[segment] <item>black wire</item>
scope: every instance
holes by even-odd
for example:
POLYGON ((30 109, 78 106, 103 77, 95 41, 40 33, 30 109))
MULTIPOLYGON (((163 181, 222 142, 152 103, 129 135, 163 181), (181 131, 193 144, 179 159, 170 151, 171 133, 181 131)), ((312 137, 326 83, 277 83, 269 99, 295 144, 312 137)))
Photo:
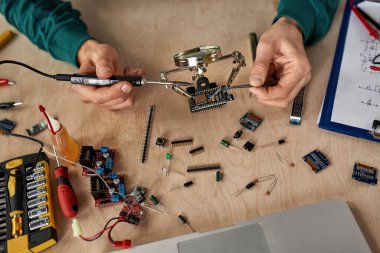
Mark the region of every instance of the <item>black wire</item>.
MULTIPOLYGON (((8 132, 4 130, 4 135, 7 136, 11 136, 19 138, 27 139, 27 140, 35 142, 39 144, 40 144, 40 148, 33 163, 32 168, 35 168, 36 165, 42 152, 44 145, 45 144, 41 141, 37 139, 27 136, 8 132)), ((32 169, 29 173, 16 174, 13 174, 9 172, 13 170, 8 170, 6 169, 2 166, 0 166, 0 170, 2 171, 9 176, 16 177, 24 177, 33 173, 32 169)))
POLYGON ((375 56, 372 61, 372 64, 380 64, 380 62, 375 61, 378 60, 376 59, 380 57, 380 54, 379 54, 375 56))
MULTIPOLYGON (((117 227, 115 226, 114 226, 110 228, 108 232, 108 238, 113 245, 115 242, 112 237, 111 234, 112 231, 114 227, 117 227)), ((127 221, 124 217, 123 219, 118 222, 123 222, 127 223, 127 221)))
POLYGON ((43 72, 32 67, 24 63, 18 61, 10 60, 2 60, 1 62, 0 60, 0 64, 13 64, 22 66, 43 76, 50 78, 55 79, 55 75, 51 75, 43 72))
POLYGON ((80 238, 85 241, 90 242, 95 240, 102 236, 104 234, 105 230, 108 226, 110 223, 111 222, 116 219, 118 219, 121 217, 114 217, 110 219, 109 219, 103 228, 101 233, 96 236, 96 237, 89 239, 88 239, 81 237, 80 238))

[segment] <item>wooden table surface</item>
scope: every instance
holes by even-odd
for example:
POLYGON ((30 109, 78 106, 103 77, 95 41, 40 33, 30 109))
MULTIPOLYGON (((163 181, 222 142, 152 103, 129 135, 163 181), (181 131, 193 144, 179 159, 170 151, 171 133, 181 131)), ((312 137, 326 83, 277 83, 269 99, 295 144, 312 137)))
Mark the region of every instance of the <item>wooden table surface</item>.
MULTIPOLYGON (((328 81, 342 16, 344 1, 340 1, 338 12, 328 35, 321 41, 307 50, 313 69, 313 76, 306 93, 303 121, 301 126, 292 126, 288 124, 290 108, 282 109, 259 104, 246 90, 234 91, 235 100, 219 109, 191 114, 185 97, 160 87, 144 87, 139 91, 134 107, 118 112, 109 112, 91 105, 84 105, 68 84, 58 83, 35 74, 23 68, 3 65, 0 70, 0 76, 16 81, 16 86, 0 89, 0 101, 22 100, 25 104, 20 108, 0 112, 0 118, 5 117, 17 122, 16 133, 24 133, 24 129, 42 120, 38 105, 43 104, 51 114, 57 116, 80 145, 106 145, 117 149, 115 171, 126 174, 127 190, 138 184, 147 188, 149 193, 157 196, 170 214, 169 216, 147 212, 138 226, 123 224, 117 226, 113 234, 118 240, 130 238, 135 246, 188 233, 176 220, 178 214, 184 214, 197 231, 207 231, 265 215, 333 198, 341 198, 348 202, 359 225, 373 252, 380 252, 380 187, 359 183, 351 179, 353 163, 360 162, 380 168, 380 144, 319 129, 316 122, 328 81), (190 136, 194 138, 194 146, 204 145, 207 151, 192 158, 188 153, 189 148, 176 148, 172 150, 174 157, 171 168, 184 172, 187 166, 220 162, 225 176, 223 182, 215 183, 214 173, 203 173, 194 175, 195 185, 191 188, 168 193, 169 188, 184 182, 181 178, 172 175, 167 179, 159 172, 165 163, 165 154, 171 150, 155 148, 154 141, 159 135, 170 140, 190 136), (264 118, 263 124, 248 137, 259 146, 286 136, 289 143, 255 152, 235 152, 220 146, 219 141, 224 138, 231 139, 238 127, 237 120, 249 110, 264 118), (151 105, 156 106, 148 163, 141 165, 139 159, 144 130, 146 109, 151 105), (271 196, 264 195, 269 183, 264 183, 236 198, 229 195, 254 178, 274 173, 280 179, 271 196), (315 174, 300 158, 317 147, 331 159, 332 165, 319 174, 315 174), (275 156, 277 151, 297 164, 292 169, 279 162, 275 156)), ((173 57, 175 53, 201 45, 220 45, 224 54, 237 50, 246 55, 248 66, 236 77, 235 84, 247 83, 252 60, 248 33, 257 32, 260 36, 270 24, 276 12, 275 1, 260 0, 188 1, 168 1, 74 0, 72 5, 80 10, 91 34, 100 40, 113 45, 118 49, 122 63, 132 67, 145 67, 151 79, 159 79, 159 71, 174 68, 173 57)), ((71 180, 80 202, 78 219, 85 235, 91 235, 100 230, 108 219, 118 215, 122 205, 96 209, 89 190, 89 179, 81 176, 81 168, 70 167, 71 180)), ((54 60, 46 53, 39 50, 24 35, 18 34, 10 43, 0 50, 0 58, 19 60, 50 73, 73 73, 77 70, 66 63, 54 60)), ((54 192, 55 212, 59 240, 58 244, 45 252, 100 252, 116 250, 109 245, 105 236, 93 242, 85 242, 72 236, 71 222, 63 218, 54 192)), ((0 161, 36 151, 36 146, 20 139, 1 137, 0 161)), ((210 65, 207 75, 212 81, 222 83, 226 81, 232 66, 232 61, 210 65)), ((36 137, 50 144, 49 132, 45 131, 36 137)), ((11 27, 2 16, 0 22, 0 31, 11 27)), ((190 80, 189 73, 178 74, 178 79, 190 80)))

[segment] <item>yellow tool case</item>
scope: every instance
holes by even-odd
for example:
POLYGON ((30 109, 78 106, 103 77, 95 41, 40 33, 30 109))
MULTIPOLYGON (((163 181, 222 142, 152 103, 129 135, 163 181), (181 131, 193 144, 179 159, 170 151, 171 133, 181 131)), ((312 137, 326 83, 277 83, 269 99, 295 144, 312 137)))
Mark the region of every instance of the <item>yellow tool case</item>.
POLYGON ((57 234, 55 226, 50 177, 48 158, 45 153, 41 153, 34 168, 32 168, 38 154, 32 154, 19 157, 0 163, 1 170, 0 171, 0 253, 7 252, 12 253, 35 252, 39 252, 48 248, 57 243, 57 234))

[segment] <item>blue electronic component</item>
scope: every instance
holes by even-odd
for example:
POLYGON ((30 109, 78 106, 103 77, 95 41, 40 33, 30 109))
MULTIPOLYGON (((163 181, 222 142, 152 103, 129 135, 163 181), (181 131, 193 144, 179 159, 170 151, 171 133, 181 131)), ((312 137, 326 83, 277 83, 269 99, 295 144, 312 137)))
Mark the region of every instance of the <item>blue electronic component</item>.
POLYGON ((104 153, 108 153, 109 151, 109 147, 107 146, 101 146, 100 148, 100 152, 104 154, 104 153))
POLYGON ((113 166, 113 159, 109 157, 108 156, 106 160, 106 164, 105 166, 106 170, 111 171, 113 166))
POLYGON ((326 156, 321 152, 317 149, 304 156, 303 159, 305 162, 309 164, 309 165, 313 170, 316 173, 320 172, 323 169, 327 167, 330 163, 326 156))
POLYGON ((126 193, 126 189, 125 185, 120 183, 118 187, 118 191, 119 193, 124 195, 125 197, 126 193))
POLYGON ((102 167, 97 167, 96 169, 96 173, 100 175, 103 175, 105 173, 105 169, 102 167))
POLYGON ((111 202, 115 202, 113 203, 118 202, 120 201, 120 199, 119 194, 112 193, 114 194, 111 194, 110 198, 111 202))
POLYGON ((114 172, 113 172, 109 174, 109 178, 113 180, 113 179, 117 179, 118 178, 118 174, 114 172))

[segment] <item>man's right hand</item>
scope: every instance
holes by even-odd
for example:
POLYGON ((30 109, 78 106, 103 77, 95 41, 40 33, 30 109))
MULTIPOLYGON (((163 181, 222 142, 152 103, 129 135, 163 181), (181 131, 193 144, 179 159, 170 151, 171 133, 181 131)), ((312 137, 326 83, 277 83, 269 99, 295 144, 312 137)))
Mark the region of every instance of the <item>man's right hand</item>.
MULTIPOLYGON (((118 61, 118 55, 116 50, 110 45, 100 43, 95 40, 88 40, 82 44, 77 54, 77 59, 80 66, 79 73, 86 74, 91 74, 96 73, 97 77, 102 78, 108 78, 114 75, 128 75, 141 76, 145 74, 144 69, 137 69, 131 70, 127 67, 123 68, 120 67, 118 61)), ((80 96, 81 100, 85 103, 92 103, 96 105, 113 111, 123 109, 132 105, 134 101, 134 96, 136 91, 130 83, 123 81, 108 87, 100 87, 102 88, 79 85, 73 85, 72 87, 80 96)))

